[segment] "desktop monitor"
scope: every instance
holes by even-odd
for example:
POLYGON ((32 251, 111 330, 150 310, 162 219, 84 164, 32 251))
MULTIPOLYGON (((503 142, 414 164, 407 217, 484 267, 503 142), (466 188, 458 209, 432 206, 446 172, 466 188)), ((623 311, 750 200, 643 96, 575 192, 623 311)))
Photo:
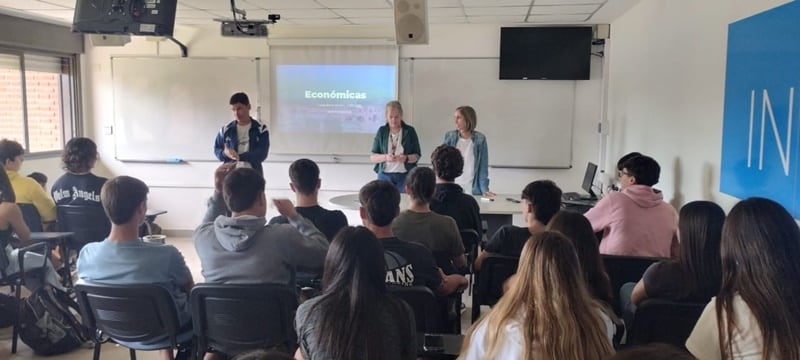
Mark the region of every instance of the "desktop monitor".
POLYGON ((597 169, 597 165, 593 163, 588 162, 582 184, 582 189, 586 191, 590 195, 591 199, 596 199, 596 195, 593 191, 592 188, 597 169))

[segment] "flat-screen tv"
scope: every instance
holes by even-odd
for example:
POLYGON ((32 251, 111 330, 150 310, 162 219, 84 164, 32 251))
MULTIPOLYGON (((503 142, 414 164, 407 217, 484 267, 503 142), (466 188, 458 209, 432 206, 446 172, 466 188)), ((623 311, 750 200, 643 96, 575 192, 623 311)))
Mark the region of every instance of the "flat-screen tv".
POLYGON ((591 49, 593 32, 591 27, 502 27, 501 32, 499 79, 504 80, 522 79, 527 80, 588 80, 590 76, 591 49))
POLYGON ((72 31, 83 33, 110 34, 123 34, 161 36, 173 36, 177 0, 77 0, 74 16, 72 31))

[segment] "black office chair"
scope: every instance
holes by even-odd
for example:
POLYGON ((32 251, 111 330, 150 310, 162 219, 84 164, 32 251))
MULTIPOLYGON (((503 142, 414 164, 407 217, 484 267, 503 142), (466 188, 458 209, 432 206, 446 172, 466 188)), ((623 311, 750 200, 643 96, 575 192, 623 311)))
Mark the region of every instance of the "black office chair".
POLYGON ((680 348, 685 348, 686 341, 706 306, 706 303, 677 302, 663 299, 647 299, 638 305, 627 338, 627 345, 637 345, 657 342, 670 344, 680 348))
POLYGON ((31 232, 42 232, 43 230, 42 220, 40 215, 38 211, 34 205, 29 203, 17 203, 22 212, 24 222, 25 222, 31 232))
POLYGON ((103 241, 108 235, 111 229, 111 225, 109 220, 101 206, 63 205, 57 206, 57 215, 60 231, 76 233, 67 243, 68 248, 79 253, 82 247, 87 243, 103 241))
POLYGON ((444 322, 445 317, 438 300, 435 294, 429 288, 422 286, 413 286, 409 287, 395 286, 387 286, 390 294, 406 302, 414 313, 417 328, 417 332, 428 333, 443 333, 446 329, 444 322))
MULTIPOLYGON (((648 267, 657 261, 664 260, 664 258, 627 256, 605 255, 601 255, 604 266, 609 277, 612 289, 612 293, 617 297, 621 287, 626 283, 639 281, 648 267)), ((615 312, 620 316, 623 316, 619 305, 619 299, 614 300, 612 306, 615 312)))
POLYGON ((240 285, 228 284, 198 284, 191 291, 192 318, 194 331, 197 341, 197 359, 202 359, 205 352, 209 350, 223 353, 229 356, 234 356, 242 352, 253 349, 281 346, 283 351, 293 354, 298 340, 294 328, 294 318, 298 303, 294 289, 283 285, 273 284, 240 285))
MULTIPOLYGON (((480 236, 477 231, 470 229, 461 229, 460 232, 461 237, 465 250, 467 261, 467 274, 474 274, 473 264, 478 252, 478 245, 480 241, 480 236)), ((473 280, 474 276, 470 276, 469 281, 469 291, 470 295, 472 294, 473 280)))
POLYGON ((74 286, 81 311, 82 320, 84 324, 94 336, 95 343, 93 359, 99 360, 102 343, 111 340, 127 347, 131 343, 154 343, 150 345, 139 345, 129 348, 130 360, 136 360, 135 350, 145 351, 178 348, 181 343, 191 339, 191 332, 179 333, 178 315, 172 297, 166 289, 158 285, 106 285, 85 283, 74 286))
MULTIPOLYGON (((38 263, 26 270, 24 263, 25 252, 41 249, 42 254, 46 254, 50 251, 48 243, 42 242, 34 244, 18 249, 17 258, 13 259, 9 259, 6 254, 4 249, 9 245, 10 239, 10 237, 0 237, 0 287, 9 286, 14 291, 14 295, 17 300, 17 303, 21 303, 21 289, 25 284, 25 278, 33 273, 39 273, 38 277, 44 279, 44 273, 47 262, 47 256, 42 256, 43 260, 40 267, 38 263), (17 261, 20 271, 9 275, 6 271, 11 261, 17 261)), ((14 316, 12 324, 13 328, 12 333, 12 346, 11 353, 16 354, 20 327, 19 316, 14 316)))
POLYGON ((503 294, 503 283, 510 277, 516 273, 519 261, 519 257, 514 257, 489 253, 483 262, 480 271, 475 274, 476 278, 476 287, 472 295, 472 312, 471 316, 473 324, 480 317, 480 305, 487 305, 491 306, 497 303, 497 302, 503 294))

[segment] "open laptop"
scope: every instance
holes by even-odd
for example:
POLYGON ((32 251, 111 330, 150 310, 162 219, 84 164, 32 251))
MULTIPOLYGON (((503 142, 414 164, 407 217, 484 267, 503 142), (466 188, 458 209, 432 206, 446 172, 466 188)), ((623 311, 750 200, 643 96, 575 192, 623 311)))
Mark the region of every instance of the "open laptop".
POLYGON ((579 205, 592 205, 597 201, 597 197, 593 190, 593 185, 597 170, 597 165, 588 161, 581 188, 589 194, 588 196, 583 196, 575 192, 569 192, 562 194, 562 201, 568 204, 573 203, 579 205))

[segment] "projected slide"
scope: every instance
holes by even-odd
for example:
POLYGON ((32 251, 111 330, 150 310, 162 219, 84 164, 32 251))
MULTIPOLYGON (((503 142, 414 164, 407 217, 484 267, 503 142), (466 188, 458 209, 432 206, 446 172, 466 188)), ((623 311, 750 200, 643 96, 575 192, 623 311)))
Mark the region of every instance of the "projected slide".
POLYGON ((290 133, 347 133, 374 134, 378 127, 385 123, 384 106, 389 101, 395 99, 396 67, 392 65, 277 65, 276 70, 275 88, 276 94, 277 118, 272 121, 275 131, 290 133))

